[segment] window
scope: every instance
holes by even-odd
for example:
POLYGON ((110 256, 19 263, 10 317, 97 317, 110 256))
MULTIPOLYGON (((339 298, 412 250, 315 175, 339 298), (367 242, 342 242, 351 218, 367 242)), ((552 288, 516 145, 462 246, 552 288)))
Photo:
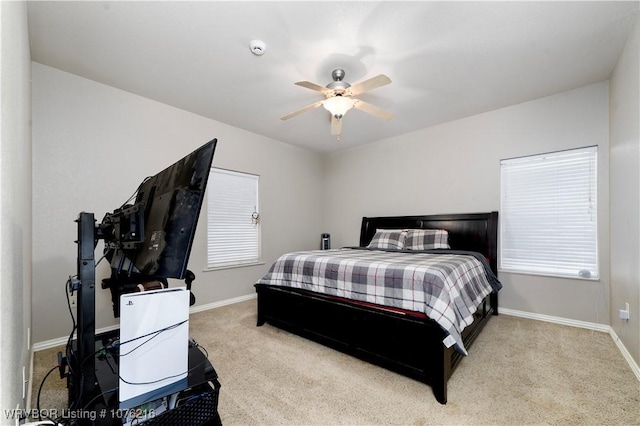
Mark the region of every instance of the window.
POLYGON ((208 183, 207 218, 208 267, 213 268, 235 266, 259 262, 260 253, 259 236, 258 195, 259 176, 255 175, 212 168, 210 174, 208 183))
POLYGON ((597 231, 597 147, 585 148, 511 159, 501 161, 500 269, 504 271, 568 277, 598 278, 597 231))

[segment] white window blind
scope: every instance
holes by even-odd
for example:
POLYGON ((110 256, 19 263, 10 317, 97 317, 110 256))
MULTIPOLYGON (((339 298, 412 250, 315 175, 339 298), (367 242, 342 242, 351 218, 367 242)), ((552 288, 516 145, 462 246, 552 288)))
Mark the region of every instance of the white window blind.
POLYGON ((501 172, 500 269, 505 271, 569 277, 598 278, 597 227, 597 146, 572 150, 505 160, 501 160, 501 172))
POLYGON ((258 192, 259 176, 220 169, 212 168, 208 183, 207 219, 208 237, 208 267, 213 268, 239 265, 258 262, 260 256, 258 202, 258 192))

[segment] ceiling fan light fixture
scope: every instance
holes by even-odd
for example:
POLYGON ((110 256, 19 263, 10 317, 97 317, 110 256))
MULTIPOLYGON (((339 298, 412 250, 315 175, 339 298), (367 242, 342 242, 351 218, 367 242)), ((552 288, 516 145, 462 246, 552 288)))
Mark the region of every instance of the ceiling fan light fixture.
POLYGON ((330 112, 332 116, 338 119, 342 118, 346 113, 349 109, 353 108, 355 104, 355 100, 351 98, 347 97, 339 96, 334 96, 323 101, 323 106, 326 110, 330 112))
POLYGON ((307 81, 300 81, 293 84, 324 94, 325 99, 321 100, 281 117, 281 120, 287 120, 307 111, 317 108, 321 105, 331 114, 331 134, 335 136, 339 142, 341 137, 342 127, 342 120, 347 111, 353 108, 359 109, 369 114, 388 120, 392 119, 393 115, 375 106, 362 101, 356 98, 352 97, 373 89, 389 84, 392 81, 386 75, 381 74, 358 83, 353 86, 343 80, 345 73, 343 69, 335 69, 332 74, 333 82, 329 83, 326 87, 307 81))

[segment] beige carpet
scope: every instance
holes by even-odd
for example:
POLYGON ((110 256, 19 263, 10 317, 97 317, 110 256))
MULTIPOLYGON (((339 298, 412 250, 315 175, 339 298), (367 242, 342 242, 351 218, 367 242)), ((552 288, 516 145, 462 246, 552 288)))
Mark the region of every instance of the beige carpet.
MULTIPOLYGON (((557 425, 640 425, 640 384, 608 334, 503 315, 492 318, 449 381, 447 406, 435 401, 429 386, 369 364, 267 325, 256 328, 255 299, 245 302, 191 315, 191 337, 207 349, 222 385, 218 410, 225 425, 288 425, 387 424, 410 425, 434 424, 557 425)), ((60 380, 56 371, 44 384, 40 408, 55 408, 66 402, 65 380, 60 380)), ((35 353, 33 406, 42 377, 56 363, 57 348, 35 353)))

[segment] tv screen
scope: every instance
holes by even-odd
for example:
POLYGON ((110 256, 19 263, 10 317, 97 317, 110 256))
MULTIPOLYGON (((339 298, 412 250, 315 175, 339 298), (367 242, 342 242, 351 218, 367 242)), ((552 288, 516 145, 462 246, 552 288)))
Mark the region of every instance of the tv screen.
POLYGON ((118 227, 113 233, 118 239, 117 246, 123 256, 115 256, 112 260, 112 267, 119 273, 126 271, 152 278, 172 278, 183 279, 187 270, 187 265, 203 200, 217 141, 213 139, 177 162, 155 175, 143 181, 138 188, 135 204, 119 210, 118 227), (131 264, 137 269, 132 271, 131 264))
POLYGON ((156 277, 184 279, 188 261, 203 200, 217 140, 214 139, 154 176, 144 181, 138 191, 136 203, 144 203, 144 242, 137 248, 133 261, 134 265, 142 274, 156 277))

